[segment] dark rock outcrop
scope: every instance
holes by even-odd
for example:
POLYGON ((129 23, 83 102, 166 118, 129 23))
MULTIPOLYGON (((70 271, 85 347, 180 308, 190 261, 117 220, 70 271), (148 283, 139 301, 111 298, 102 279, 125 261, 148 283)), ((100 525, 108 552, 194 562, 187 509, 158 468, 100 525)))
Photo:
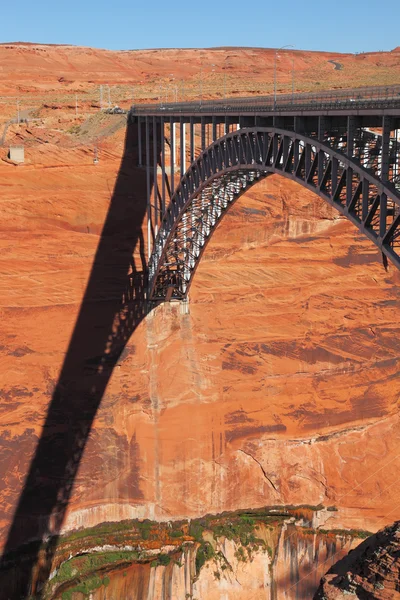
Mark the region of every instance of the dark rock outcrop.
POLYGON ((396 521, 393 525, 387 527, 368 538, 354 550, 350 551, 348 555, 336 563, 321 580, 320 586, 314 596, 314 600, 347 600, 349 595, 363 600, 368 599, 386 600, 400 598, 400 521, 396 521))

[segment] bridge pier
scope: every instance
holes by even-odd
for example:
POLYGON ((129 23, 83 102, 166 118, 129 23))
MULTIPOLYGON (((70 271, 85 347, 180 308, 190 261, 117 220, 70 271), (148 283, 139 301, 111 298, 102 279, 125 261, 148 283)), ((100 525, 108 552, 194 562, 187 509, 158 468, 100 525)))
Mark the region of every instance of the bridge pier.
POLYGON ((147 209, 147 243, 148 259, 151 255, 152 249, 152 223, 151 206, 151 202, 150 169, 150 141, 149 122, 149 118, 145 118, 146 154, 146 187, 147 209))
POLYGON ((160 215, 161 219, 164 214, 166 206, 166 189, 165 156, 165 126, 164 119, 162 116, 161 121, 161 129, 160 133, 161 137, 161 172, 162 176, 161 189, 161 197, 162 215, 160 215))
POLYGON ((185 123, 181 116, 180 121, 180 135, 179 133, 180 141, 179 139, 180 147, 180 176, 182 177, 183 175, 186 171, 186 134, 185 123))
POLYGON ((175 163, 175 137, 174 122, 171 116, 169 123, 170 123, 170 191, 171 197, 174 193, 175 189, 174 173, 175 163))
POLYGON ((201 151, 204 151, 206 147, 206 128, 205 119, 202 115, 200 124, 201 128, 201 151))
MULTIPOLYGON (((152 132, 153 158, 153 194, 154 208, 153 206, 154 214, 154 237, 157 237, 158 232, 159 216, 158 188, 157 160, 157 152, 158 148, 157 135, 157 131, 158 127, 156 117, 153 115, 152 132)), ((150 202, 150 211, 151 209, 151 200, 150 202)), ((154 247, 154 241, 153 244, 154 247)))
POLYGON ((138 132, 138 166, 142 167, 142 137, 141 122, 141 118, 139 115, 137 124, 138 132))
POLYGON ((195 140, 194 129, 195 125, 194 124, 194 119, 191 115, 190 120, 190 160, 191 164, 194 160, 195 152, 195 140))

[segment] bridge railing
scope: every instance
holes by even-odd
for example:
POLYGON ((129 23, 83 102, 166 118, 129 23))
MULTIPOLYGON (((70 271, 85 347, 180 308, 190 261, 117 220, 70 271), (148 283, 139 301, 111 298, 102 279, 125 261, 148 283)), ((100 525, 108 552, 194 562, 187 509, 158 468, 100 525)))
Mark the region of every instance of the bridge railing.
POLYGON ((281 94, 275 100, 273 96, 258 96, 209 100, 199 100, 194 102, 172 103, 167 104, 162 102, 136 105, 132 106, 131 113, 140 115, 155 111, 161 114, 168 112, 174 113, 231 112, 241 111, 248 112, 255 110, 264 112, 291 110, 296 107, 305 110, 336 109, 345 109, 350 108, 354 109, 371 108, 400 107, 400 85, 388 86, 368 87, 339 90, 327 90, 316 93, 292 94, 281 94))

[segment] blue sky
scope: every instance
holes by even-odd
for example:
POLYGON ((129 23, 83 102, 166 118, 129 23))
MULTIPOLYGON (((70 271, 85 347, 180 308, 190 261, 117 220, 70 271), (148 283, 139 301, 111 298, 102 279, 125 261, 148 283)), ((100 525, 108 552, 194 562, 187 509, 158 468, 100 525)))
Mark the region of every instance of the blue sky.
POLYGON ((279 47, 290 43, 297 49, 355 52, 392 49, 400 44, 400 0, 312 0, 261 0, 254 2, 234 0, 129 0, 20 0, 16 2, 1 0, 0 41, 29 41, 45 43, 62 43, 114 49, 233 46, 279 47))

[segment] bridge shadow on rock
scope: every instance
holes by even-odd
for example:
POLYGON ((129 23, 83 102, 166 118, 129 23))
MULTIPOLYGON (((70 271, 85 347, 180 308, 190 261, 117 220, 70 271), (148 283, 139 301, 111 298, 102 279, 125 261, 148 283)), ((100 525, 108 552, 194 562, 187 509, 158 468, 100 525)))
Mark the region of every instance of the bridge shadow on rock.
POLYGON ((133 167, 137 162, 137 126, 128 120, 123 157, 108 211, 79 313, 38 444, 18 503, 0 564, 0 598, 6 600, 25 598, 31 594, 36 598, 42 598, 40 590, 49 575, 52 561, 75 479, 95 416, 114 368, 130 336, 147 313, 145 294, 147 276, 142 233, 142 224, 147 205, 145 170, 133 167))

